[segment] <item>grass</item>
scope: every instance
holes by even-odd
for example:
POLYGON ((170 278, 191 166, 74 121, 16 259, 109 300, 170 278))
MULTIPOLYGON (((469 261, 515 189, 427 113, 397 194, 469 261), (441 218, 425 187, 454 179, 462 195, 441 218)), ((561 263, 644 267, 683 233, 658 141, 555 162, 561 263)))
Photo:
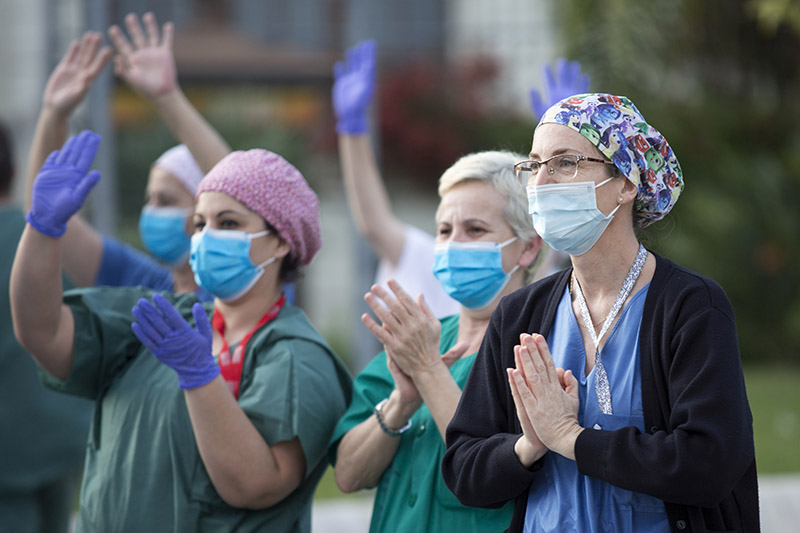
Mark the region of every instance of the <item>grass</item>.
POLYGON ((752 367, 744 369, 748 396, 753 416, 757 466, 759 474, 800 472, 800 456, 797 452, 798 441, 800 441, 800 368, 778 367, 752 367))
POLYGON ((374 496, 373 490, 364 490, 349 494, 343 493, 336 484, 332 467, 329 466, 319 483, 315 494, 315 498, 320 500, 338 498, 349 498, 358 499, 367 498, 371 500, 374 496))

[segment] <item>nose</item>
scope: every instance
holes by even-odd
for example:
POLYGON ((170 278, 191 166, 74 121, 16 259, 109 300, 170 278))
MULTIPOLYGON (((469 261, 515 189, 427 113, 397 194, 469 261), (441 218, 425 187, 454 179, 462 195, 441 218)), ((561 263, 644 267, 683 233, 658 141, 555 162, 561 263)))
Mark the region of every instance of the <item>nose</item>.
POLYGON ((555 183, 554 177, 554 173, 547 164, 541 164, 537 173, 532 173, 529 179, 529 185, 543 185, 548 184, 555 183))

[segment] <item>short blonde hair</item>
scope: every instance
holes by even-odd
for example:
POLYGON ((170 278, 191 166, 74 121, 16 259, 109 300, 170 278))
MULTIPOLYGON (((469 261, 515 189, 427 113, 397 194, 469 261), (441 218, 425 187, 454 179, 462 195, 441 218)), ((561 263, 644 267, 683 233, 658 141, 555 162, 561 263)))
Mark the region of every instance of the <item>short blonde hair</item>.
MULTIPOLYGON (((472 181, 483 181, 491 184, 506 200, 504 216, 517 237, 526 242, 537 237, 528 208, 526 188, 518 181, 514 171, 514 164, 525 159, 522 155, 508 151, 484 151, 466 155, 460 158, 441 175, 439 182, 438 193, 441 198, 454 187, 461 183, 472 181)), ((524 280, 526 284, 533 280, 540 262, 538 256, 527 268, 524 280)))

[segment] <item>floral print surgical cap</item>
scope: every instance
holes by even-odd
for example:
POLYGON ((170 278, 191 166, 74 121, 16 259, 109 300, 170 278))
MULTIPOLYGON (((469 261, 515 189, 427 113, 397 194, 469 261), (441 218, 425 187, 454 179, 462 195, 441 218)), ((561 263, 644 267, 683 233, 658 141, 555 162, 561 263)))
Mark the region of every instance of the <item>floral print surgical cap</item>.
POLYGON ((677 159, 667 141, 657 130, 647 123, 632 101, 626 97, 607 94, 589 93, 566 98, 550 107, 538 124, 553 123, 564 125, 583 135, 605 155, 639 189, 634 208, 639 217, 638 224, 645 227, 662 218, 672 209, 684 187, 682 171, 677 159))

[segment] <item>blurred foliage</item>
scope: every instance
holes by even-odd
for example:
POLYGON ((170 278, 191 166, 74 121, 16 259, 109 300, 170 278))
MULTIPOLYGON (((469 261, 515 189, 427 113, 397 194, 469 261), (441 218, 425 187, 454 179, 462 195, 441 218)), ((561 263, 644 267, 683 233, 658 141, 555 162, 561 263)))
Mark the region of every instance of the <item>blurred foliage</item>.
POLYGON ((718 280, 731 299, 736 314, 743 360, 754 362, 776 361, 800 364, 800 212, 800 129, 797 124, 800 113, 800 36, 791 23, 798 7, 793 4, 783 20, 765 27, 762 14, 768 5, 790 4, 778 1, 715 0, 704 2, 661 0, 650 2, 564 0, 557 8, 568 57, 579 60, 592 79, 592 90, 630 96, 647 120, 665 134, 681 163, 687 187, 672 213, 646 233, 648 245, 679 263, 718 280))
POLYGON ((768 32, 774 32, 777 28, 783 24, 791 25, 796 31, 800 31, 800 2, 797 0, 752 0, 748 3, 748 7, 757 19, 761 28, 768 32))
POLYGON ((484 57, 478 57, 462 64, 443 67, 429 60, 419 58, 386 71, 380 78, 377 101, 383 159, 388 168, 405 174, 413 180, 435 190, 439 176, 461 156, 477 151, 499 149, 528 153, 534 121, 521 119, 513 111, 489 105, 492 100, 489 96, 497 79, 498 67, 494 60, 484 57))

